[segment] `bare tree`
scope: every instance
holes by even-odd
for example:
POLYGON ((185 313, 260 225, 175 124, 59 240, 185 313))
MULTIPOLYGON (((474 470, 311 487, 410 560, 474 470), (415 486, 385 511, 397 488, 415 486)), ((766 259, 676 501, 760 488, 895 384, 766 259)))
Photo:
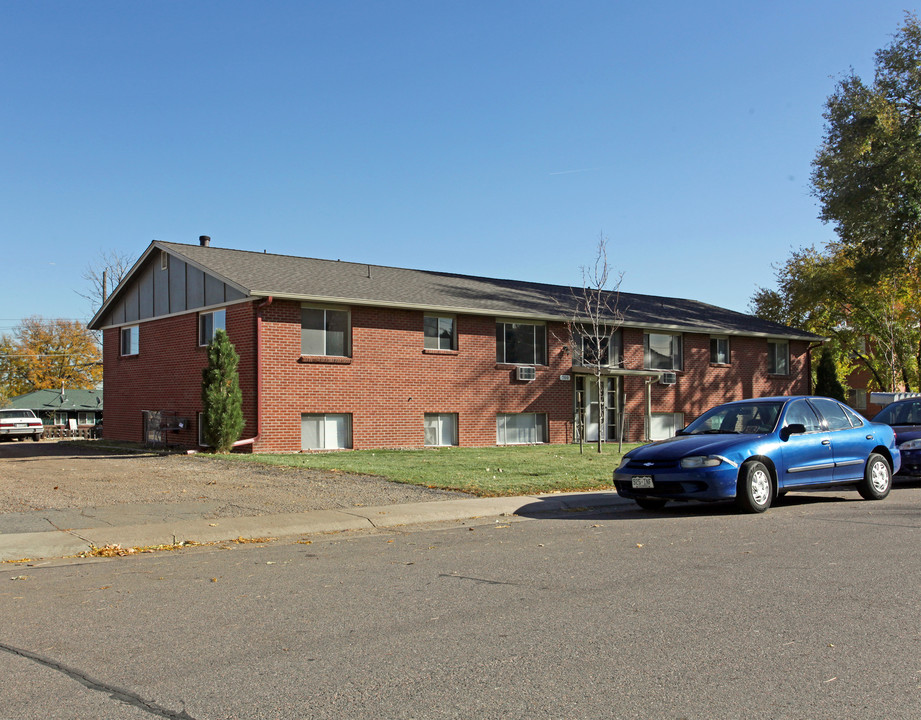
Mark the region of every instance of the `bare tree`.
POLYGON ((92 315, 96 313, 103 304, 109 295, 127 274, 133 264, 132 256, 121 253, 117 250, 100 251, 96 260, 87 266, 82 276, 87 281, 88 285, 86 292, 77 291, 76 293, 90 302, 92 315))
MULTIPOLYGON (((605 390, 606 368, 621 361, 615 354, 622 351, 622 346, 615 343, 623 318, 619 308, 619 290, 624 273, 615 273, 609 262, 606 237, 602 234, 598 241, 594 263, 590 266, 582 266, 582 286, 571 288, 571 303, 566 324, 572 348, 573 364, 590 370, 596 387, 598 402, 598 423, 597 452, 602 452, 607 400, 607 394, 605 390)), ((582 446, 584 431, 584 425, 578 417, 576 427, 582 446)), ((622 422, 618 434, 622 437, 622 422)))

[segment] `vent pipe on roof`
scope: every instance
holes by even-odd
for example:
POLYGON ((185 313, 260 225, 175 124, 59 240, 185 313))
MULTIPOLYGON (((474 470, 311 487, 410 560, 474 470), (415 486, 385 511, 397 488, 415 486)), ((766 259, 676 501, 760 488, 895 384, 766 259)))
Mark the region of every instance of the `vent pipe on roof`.
POLYGON ((200 246, 203 247, 209 247, 210 245, 210 240, 211 240, 210 236, 203 235, 199 237, 200 246))

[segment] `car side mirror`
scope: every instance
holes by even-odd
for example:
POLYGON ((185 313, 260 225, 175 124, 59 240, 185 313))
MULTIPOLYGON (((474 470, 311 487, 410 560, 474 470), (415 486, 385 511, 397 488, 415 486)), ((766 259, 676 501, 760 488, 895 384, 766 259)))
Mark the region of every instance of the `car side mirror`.
POLYGON ((786 441, 794 434, 802 434, 806 432, 805 424, 800 423, 792 423, 782 428, 781 433, 781 440, 786 441))

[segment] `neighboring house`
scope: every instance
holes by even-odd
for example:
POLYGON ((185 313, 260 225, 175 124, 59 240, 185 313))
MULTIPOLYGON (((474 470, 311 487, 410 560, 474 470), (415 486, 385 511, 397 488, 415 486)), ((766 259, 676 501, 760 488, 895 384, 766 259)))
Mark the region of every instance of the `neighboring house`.
POLYGON ((19 409, 31 409, 41 418, 45 426, 57 426, 63 429, 80 428, 92 428, 96 422, 102 419, 103 407, 103 396, 101 390, 70 389, 64 388, 60 390, 37 390, 11 399, 7 407, 19 409))
POLYGON ((623 293, 614 296, 622 321, 599 348, 585 338, 568 339, 574 298, 570 287, 215 248, 202 236, 199 245, 153 242, 91 321, 90 328, 103 331, 107 419, 104 434, 112 439, 160 441, 189 446, 200 444, 201 371, 207 364, 206 348, 217 328, 225 329, 240 356, 239 370, 246 424, 242 442, 256 451, 279 452, 320 449, 572 442, 581 433, 586 440, 615 440, 621 427, 626 440, 667 437, 715 403, 747 397, 809 392, 809 347, 821 338, 750 316, 690 300, 623 293), (593 368, 583 365, 582 356, 599 357, 604 376, 605 412, 601 418, 593 368))

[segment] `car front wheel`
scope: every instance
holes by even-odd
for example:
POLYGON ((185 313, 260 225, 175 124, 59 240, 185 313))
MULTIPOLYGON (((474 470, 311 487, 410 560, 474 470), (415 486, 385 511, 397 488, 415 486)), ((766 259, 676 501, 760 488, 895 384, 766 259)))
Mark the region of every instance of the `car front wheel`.
POLYGON ((751 461, 744 464, 741 469, 737 487, 736 500, 737 505, 744 511, 754 513, 762 513, 770 507, 773 497, 773 486, 770 471, 763 463, 756 461, 751 461))
POLYGON ((869 456, 865 469, 864 479, 857 484, 857 490, 864 499, 871 500, 879 500, 884 498, 889 494, 891 487, 891 469, 885 458, 878 454, 874 453, 869 456))

